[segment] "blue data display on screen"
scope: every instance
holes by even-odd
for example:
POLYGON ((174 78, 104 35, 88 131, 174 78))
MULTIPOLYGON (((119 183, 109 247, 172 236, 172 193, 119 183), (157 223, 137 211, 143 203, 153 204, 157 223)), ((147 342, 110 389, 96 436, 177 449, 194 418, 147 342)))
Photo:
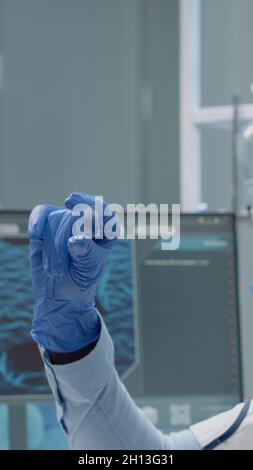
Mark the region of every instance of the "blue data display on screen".
POLYGON ((20 394, 39 394, 48 393, 49 391, 38 350, 30 335, 33 306, 32 286, 29 262, 27 241, 20 239, 14 239, 10 240, 0 240, 0 339, 1 343, 0 360, 0 391, 1 395, 20 394))
MULTIPOLYGON (((30 270, 28 248, 28 243, 26 239, 0 239, 0 339, 1 343, 0 358, 0 395, 35 395, 49 393, 49 389, 45 376, 43 365, 36 345, 31 338, 30 334, 33 308, 32 284, 30 270)), ((113 249, 108 261, 104 275, 98 290, 97 305, 105 320, 113 339, 116 352, 116 366, 120 374, 124 373, 134 360, 134 320, 132 282, 132 268, 131 245, 129 241, 119 240, 113 249)))

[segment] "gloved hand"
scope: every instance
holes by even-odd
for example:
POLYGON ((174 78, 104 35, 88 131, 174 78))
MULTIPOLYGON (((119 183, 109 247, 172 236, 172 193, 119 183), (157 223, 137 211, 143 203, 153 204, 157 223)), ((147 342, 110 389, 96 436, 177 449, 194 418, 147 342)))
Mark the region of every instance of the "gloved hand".
MULTIPOLYGON (((88 204, 93 210, 92 224, 95 219, 94 205, 95 197, 80 193, 72 193, 65 201, 66 210, 61 210, 54 206, 45 205, 37 206, 33 209, 29 220, 30 254, 35 306, 34 311, 32 336, 39 345, 50 351, 61 352, 72 352, 82 348, 98 339, 100 330, 100 322, 95 305, 96 290, 104 270, 106 260, 115 241, 104 238, 100 240, 88 239, 83 236, 72 237, 73 222, 78 218, 72 215, 72 208, 79 203, 88 204)), ((116 214, 112 214, 115 219, 114 227, 116 231, 116 214)), ((107 221, 109 217, 104 217, 103 224, 107 221)))

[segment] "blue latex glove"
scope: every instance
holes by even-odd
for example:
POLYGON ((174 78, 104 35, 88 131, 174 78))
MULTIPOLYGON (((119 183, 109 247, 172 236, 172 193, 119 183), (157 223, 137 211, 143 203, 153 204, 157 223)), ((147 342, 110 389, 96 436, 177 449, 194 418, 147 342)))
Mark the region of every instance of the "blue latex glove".
MULTIPOLYGON (((37 343, 48 350, 58 352, 70 352, 78 350, 93 342, 97 341, 100 331, 100 322, 95 305, 96 290, 104 270, 106 260, 115 241, 104 239, 99 240, 87 239, 83 236, 73 237, 72 232, 73 223, 77 218, 72 216, 72 208, 79 203, 84 203, 94 208, 94 197, 80 193, 73 193, 65 201, 66 210, 61 210, 54 206, 45 205, 37 206, 32 211, 29 221, 30 254, 35 306, 34 311, 32 336, 37 343)), ((103 223, 109 218, 105 217, 103 223)))

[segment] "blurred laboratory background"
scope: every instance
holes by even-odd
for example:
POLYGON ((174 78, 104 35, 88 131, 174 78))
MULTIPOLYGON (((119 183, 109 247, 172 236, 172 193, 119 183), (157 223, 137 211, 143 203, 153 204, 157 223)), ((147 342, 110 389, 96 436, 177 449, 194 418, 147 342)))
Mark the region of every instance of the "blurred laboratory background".
POLYGON ((57 449, 67 448, 65 437, 57 424, 53 401, 46 383, 41 363, 29 334, 32 314, 32 299, 26 227, 29 212, 35 204, 48 203, 62 206, 66 195, 74 190, 103 195, 108 202, 126 203, 182 203, 182 246, 177 254, 162 253, 156 243, 137 241, 134 251, 130 241, 122 240, 113 253, 97 296, 97 303, 104 316, 116 347, 116 366, 129 391, 151 421, 164 431, 178 430, 253 395, 253 341, 253 63, 251 59, 253 0, 0 0, 0 448, 57 449), (161 303, 157 313, 157 337, 151 341, 153 307, 149 287, 155 278, 157 296, 161 303), (169 293, 172 279, 171 293, 186 291, 185 303, 169 293), (188 260, 189 268, 176 272, 182 260, 188 260), (168 378, 158 374, 167 367, 168 378), (165 271, 154 272, 160 265, 166 266, 165 271), (183 333, 182 326, 186 321, 188 336, 183 333), (150 354, 157 339, 156 355, 150 354))

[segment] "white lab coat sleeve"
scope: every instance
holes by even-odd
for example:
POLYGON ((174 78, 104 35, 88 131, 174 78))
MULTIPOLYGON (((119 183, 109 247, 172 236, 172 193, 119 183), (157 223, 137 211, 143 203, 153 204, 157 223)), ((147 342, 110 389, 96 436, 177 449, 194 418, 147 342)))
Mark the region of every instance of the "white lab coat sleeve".
POLYGON ((183 449, 199 449, 199 446, 191 430, 171 434, 167 436, 154 427, 147 419, 131 398, 118 376, 114 366, 114 350, 112 341, 102 320, 100 337, 96 346, 87 356, 75 362, 64 365, 52 365, 45 350, 41 349, 41 352, 49 382, 55 398, 58 420, 67 437, 71 449, 85 450, 142 449, 148 450, 183 449))

